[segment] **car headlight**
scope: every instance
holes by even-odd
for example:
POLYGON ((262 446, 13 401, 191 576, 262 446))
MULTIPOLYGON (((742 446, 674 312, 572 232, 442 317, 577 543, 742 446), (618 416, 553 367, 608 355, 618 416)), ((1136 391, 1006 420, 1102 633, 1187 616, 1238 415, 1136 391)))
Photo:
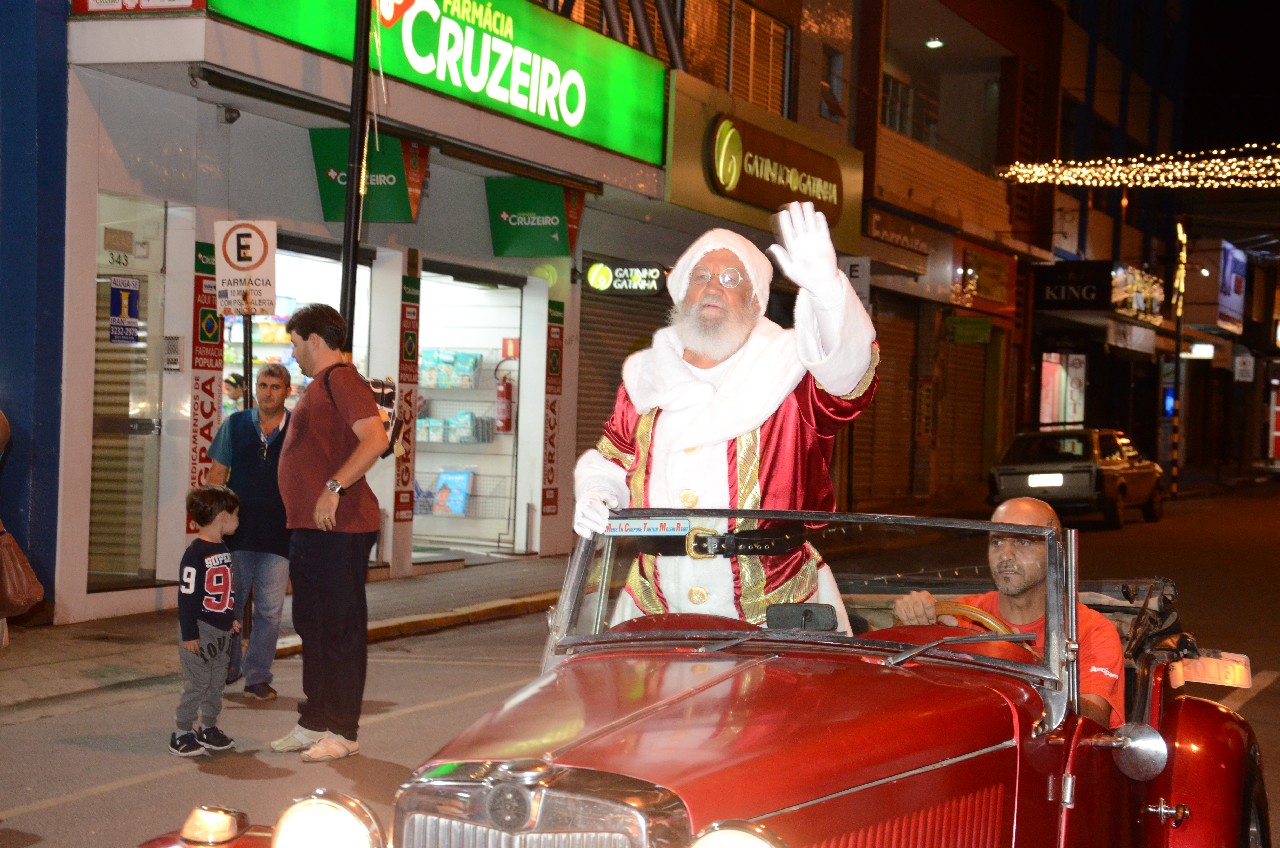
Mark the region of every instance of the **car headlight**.
POLYGON ((202 805, 193 809, 186 820, 180 832, 181 838, 187 842, 199 845, 217 845, 229 842, 244 833, 249 824, 247 814, 228 808, 202 805))
POLYGON ((272 844, 274 848, 310 848, 317 845, 324 845, 330 848, 383 848, 384 842, 380 826, 371 810, 358 799, 339 793, 319 789, 305 797, 299 799, 283 813, 277 823, 272 844))
POLYGON ((774 835, 761 826, 743 821, 725 821, 711 826, 695 839, 691 848, 785 848, 782 842, 774 835))

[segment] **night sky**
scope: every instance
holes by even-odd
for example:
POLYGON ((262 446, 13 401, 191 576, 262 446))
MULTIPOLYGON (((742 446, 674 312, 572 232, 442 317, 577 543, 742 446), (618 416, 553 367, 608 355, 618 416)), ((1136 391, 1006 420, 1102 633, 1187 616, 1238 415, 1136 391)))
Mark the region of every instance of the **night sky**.
POLYGON ((1217 2, 1213 0, 1191 0, 1191 39, 1189 47, 1183 151, 1239 146, 1248 143, 1280 143, 1280 15, 1280 3, 1269 0, 1262 2, 1217 2))

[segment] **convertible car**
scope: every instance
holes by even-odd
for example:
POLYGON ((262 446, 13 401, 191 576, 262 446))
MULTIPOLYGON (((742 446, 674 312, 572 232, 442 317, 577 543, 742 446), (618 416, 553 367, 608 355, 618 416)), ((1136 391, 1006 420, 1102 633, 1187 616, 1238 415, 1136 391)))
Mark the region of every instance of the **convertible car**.
POLYGON ((426 760, 397 790, 393 821, 381 824, 360 799, 320 790, 300 799, 271 827, 252 826, 235 810, 204 806, 193 811, 182 831, 152 840, 148 848, 196 844, 425 848, 857 848, 861 846, 1269 846, 1269 825, 1261 753, 1247 721, 1213 701, 1187 695, 1187 683, 1249 686, 1248 658, 1200 649, 1178 619, 1175 586, 1163 579, 1139 579, 1077 584, 1075 532, 971 521, 848 514, 623 510, 615 512, 606 532, 579 544, 570 561, 560 601, 550 615, 543 674, 426 760), (992 589, 986 554, 993 534, 1044 554, 1048 596, 1042 652, 998 620, 954 599, 992 589), (1102 612, 1117 628, 1125 651, 1125 723, 1110 729, 1080 715, 1076 631, 1077 601, 1102 612), (654 568, 688 569, 695 582, 727 579, 742 592, 734 618, 689 611, 703 596, 689 588, 689 603, 653 605, 654 568), (842 605, 792 602, 769 579, 784 559, 810 577, 822 562, 830 566, 842 605), (893 620, 893 600, 911 589, 929 589, 961 626, 903 626, 893 620))

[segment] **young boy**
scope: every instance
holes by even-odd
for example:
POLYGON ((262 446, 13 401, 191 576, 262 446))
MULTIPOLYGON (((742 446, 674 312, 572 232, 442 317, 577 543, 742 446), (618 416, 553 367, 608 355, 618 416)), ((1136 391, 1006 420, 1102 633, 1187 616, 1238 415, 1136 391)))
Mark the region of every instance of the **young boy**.
POLYGON ((185 553, 180 564, 178 605, 180 636, 180 657, 184 678, 184 688, 176 714, 177 731, 170 736, 169 751, 177 756, 190 757, 204 754, 206 749, 220 751, 234 747, 234 742, 215 725, 221 709, 232 637, 240 632, 240 624, 236 621, 231 555, 222 538, 235 532, 239 524, 239 497, 225 486, 200 486, 190 491, 186 500, 186 511, 199 527, 199 532, 185 553), (202 723, 201 729, 195 730, 194 725, 198 712, 202 723))

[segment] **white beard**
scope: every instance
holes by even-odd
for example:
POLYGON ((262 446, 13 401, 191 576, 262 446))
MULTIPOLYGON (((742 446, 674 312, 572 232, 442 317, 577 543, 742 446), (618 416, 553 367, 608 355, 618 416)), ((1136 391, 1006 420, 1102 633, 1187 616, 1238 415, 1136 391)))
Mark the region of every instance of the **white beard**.
POLYGON ((727 311, 722 319, 709 321, 699 314, 700 303, 687 307, 683 302, 673 305, 670 315, 670 323, 685 349, 708 358, 718 363, 722 362, 738 351, 746 342, 759 319, 754 299, 740 308, 727 311))

